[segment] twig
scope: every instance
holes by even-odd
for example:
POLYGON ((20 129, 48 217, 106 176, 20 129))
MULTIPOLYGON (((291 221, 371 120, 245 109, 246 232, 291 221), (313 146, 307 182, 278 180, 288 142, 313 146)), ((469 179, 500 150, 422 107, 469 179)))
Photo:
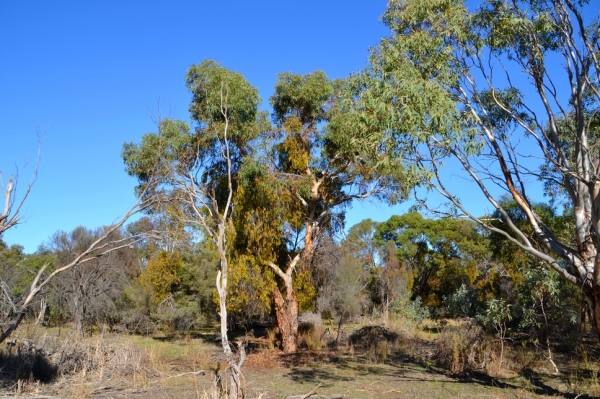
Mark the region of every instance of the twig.
POLYGON ((111 385, 110 385, 99 387, 93 390, 92 393, 98 392, 101 391, 110 389, 115 387, 119 385, 124 381, 121 380, 117 382, 111 385))
POLYGON ((175 375, 167 377, 167 379, 181 377, 181 376, 190 375, 204 375, 206 374, 204 370, 200 370, 195 372, 190 372, 182 373, 175 375))

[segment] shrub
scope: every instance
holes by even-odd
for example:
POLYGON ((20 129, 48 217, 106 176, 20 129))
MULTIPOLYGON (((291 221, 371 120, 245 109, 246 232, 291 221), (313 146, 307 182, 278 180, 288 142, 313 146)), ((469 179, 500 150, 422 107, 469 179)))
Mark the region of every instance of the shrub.
POLYGON ((125 328, 130 332, 139 335, 146 335, 154 333, 156 330, 156 325, 150 318, 147 314, 140 312, 136 312, 124 319, 125 328))
POLYGON ((129 375, 135 373, 138 367, 146 367, 148 358, 141 350, 134 348, 128 348, 122 345, 113 346, 108 344, 101 339, 73 339, 69 337, 63 339, 45 336, 30 339, 13 339, 6 342, 6 347, 0 353, 0 364, 5 382, 23 380, 46 382, 50 382, 58 377, 71 375, 80 372, 98 371, 108 378, 118 375, 129 375))
POLYGON ((349 338, 349 343, 355 349, 365 351, 371 360, 376 361, 385 361, 392 350, 394 350, 398 345, 400 341, 400 335, 397 333, 383 326, 365 326, 351 334, 349 338))
POLYGON ((478 306, 479 304, 477 291, 467 289, 466 285, 462 284, 453 294, 448 297, 444 297, 444 303, 447 307, 449 316, 454 318, 459 317, 472 317, 476 315, 478 306))
POLYGON ((453 374, 458 375, 462 375, 485 369, 485 354, 483 349, 485 345, 484 331, 481 327, 473 323, 469 323, 456 326, 445 326, 437 340, 437 347, 436 360, 453 374))

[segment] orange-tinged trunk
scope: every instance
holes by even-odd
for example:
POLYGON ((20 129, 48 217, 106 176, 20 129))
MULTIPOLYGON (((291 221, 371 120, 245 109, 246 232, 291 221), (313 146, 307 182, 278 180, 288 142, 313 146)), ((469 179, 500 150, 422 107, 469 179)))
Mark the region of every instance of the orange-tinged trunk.
POLYGON ((281 347, 284 353, 290 353, 296 352, 298 341, 298 303, 296 293, 292 290, 288 290, 285 299, 277 287, 273 293, 273 319, 274 327, 281 342, 281 347))

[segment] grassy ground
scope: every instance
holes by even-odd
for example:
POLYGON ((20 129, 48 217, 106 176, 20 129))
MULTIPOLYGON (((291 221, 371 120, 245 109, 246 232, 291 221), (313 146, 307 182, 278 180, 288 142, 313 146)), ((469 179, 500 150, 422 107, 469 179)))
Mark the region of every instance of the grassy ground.
MULTIPOLYGON (((482 375, 468 378, 452 377, 432 360, 436 336, 429 331, 386 347, 379 346, 364 350, 341 346, 336 349, 304 350, 292 355, 286 355, 274 350, 252 347, 243 370, 250 397, 280 398, 307 393, 317 387, 316 394, 330 397, 359 398, 544 398, 557 397, 583 398, 600 396, 600 386, 598 382, 598 353, 592 343, 574 353, 556 355, 562 369, 562 375, 552 375, 543 358, 522 354, 519 348, 508 349, 507 357, 513 361, 529 362, 531 367, 519 375, 509 370, 492 377, 482 375)), ((210 334, 199 334, 192 336, 164 336, 147 337, 101 334, 79 341, 73 339, 69 332, 31 328, 24 328, 14 337, 20 342, 30 340, 39 343, 44 339, 48 348, 53 341, 53 351, 46 349, 49 364, 56 361, 57 354, 61 353, 59 361, 72 367, 68 373, 59 371, 46 383, 37 382, 21 370, 8 368, 9 354, 16 357, 19 345, 2 348, 4 367, 0 371, 1 397, 10 397, 31 398, 203 398, 213 387, 214 375, 225 367, 219 347, 210 334), (76 348, 66 354, 67 348, 76 348)), ((21 357, 26 349, 21 348, 21 357)))

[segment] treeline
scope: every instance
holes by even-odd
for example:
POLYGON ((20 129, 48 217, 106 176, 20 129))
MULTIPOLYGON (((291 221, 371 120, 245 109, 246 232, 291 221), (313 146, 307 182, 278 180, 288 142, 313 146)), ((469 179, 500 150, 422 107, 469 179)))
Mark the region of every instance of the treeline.
MULTIPOLYGON (((296 287, 300 312, 315 312, 337 324, 364 317, 383 324, 399 321, 415 325, 427 318, 472 318, 492 332, 500 325, 505 329, 503 339, 508 335, 533 342, 572 329, 574 324, 585 319, 581 314, 581 293, 552 270, 525 252, 517 249, 504 236, 485 230, 470 220, 446 218, 428 219, 415 211, 379 223, 367 219, 349 228, 347 234, 321 236, 304 275, 296 287)), ((213 247, 182 227, 172 209, 160 216, 144 217, 109 236, 112 241, 142 233, 160 230, 169 233, 155 239, 147 234, 144 240, 99 256, 60 275, 38 296, 36 304, 29 309, 28 318, 43 325, 72 328, 80 334, 107 329, 114 332, 151 334, 159 330, 169 333, 196 330, 213 324, 217 319, 217 303, 214 283, 219 265, 218 257, 213 247)), ((3 297, 1 314, 8 315, 26 292, 40 268, 47 263, 46 274, 68 263, 104 231, 78 227, 69 232, 57 232, 38 248, 34 254, 25 254, 19 245, 8 246, 0 241, 0 259, 3 297)), ((273 306, 269 293, 275 281, 274 276, 257 271, 252 263, 243 260, 232 263, 228 310, 232 325, 247 326, 257 322, 270 324, 273 306)), ((569 214, 556 215, 548 205, 537 205, 537 212, 558 231, 569 231, 569 214)), ((511 215, 527 229, 525 218, 511 215)), ((518 208, 506 200, 504 206, 517 212, 518 208)), ((493 215, 500 229, 504 223, 499 215, 493 215)))
MULTIPOLYGON (((72 328, 79 334, 89 333, 103 329, 141 334, 151 334, 159 328, 169 331, 198 329, 212 321, 216 309, 212 301, 212 288, 217 264, 213 253, 202 243, 194 244, 188 236, 169 241, 148 239, 106 253, 101 249, 92 254, 95 259, 76 266, 59 275, 37 296, 36 303, 28 309, 27 317, 42 325, 72 328)), ((92 241, 98 238, 104 229, 90 229, 80 226, 69 232, 58 231, 32 254, 24 254, 23 247, 16 245, 8 246, 0 240, 0 263, 3 289, 2 314, 8 321, 16 304, 26 295, 38 271, 47 264, 45 273, 49 273, 67 264, 89 246, 92 241)), ((154 229, 163 222, 144 217, 108 237, 106 241, 111 242, 154 229)))

